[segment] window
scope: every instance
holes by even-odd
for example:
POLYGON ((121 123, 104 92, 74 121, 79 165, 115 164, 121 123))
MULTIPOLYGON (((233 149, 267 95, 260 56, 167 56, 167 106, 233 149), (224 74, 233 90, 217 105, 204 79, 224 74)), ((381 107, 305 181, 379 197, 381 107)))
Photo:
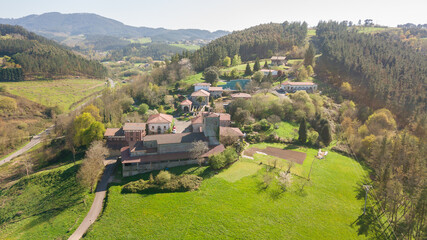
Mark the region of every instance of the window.
POLYGON ((166 126, 164 126, 164 129, 166 129, 166 126))

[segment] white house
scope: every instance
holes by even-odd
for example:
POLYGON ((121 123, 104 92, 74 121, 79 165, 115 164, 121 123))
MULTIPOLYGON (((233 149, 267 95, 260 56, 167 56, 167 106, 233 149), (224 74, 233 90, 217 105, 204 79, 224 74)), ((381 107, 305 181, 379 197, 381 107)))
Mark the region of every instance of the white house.
POLYGON ((209 91, 209 89, 211 85, 210 83, 198 83, 194 84, 194 92, 196 92, 202 89, 206 91, 209 91))
POLYGON ((282 89, 287 92, 293 92, 297 91, 302 90, 309 92, 313 92, 317 90, 317 84, 310 82, 292 82, 286 81, 281 84, 281 89, 282 89))
POLYGON ((162 134, 167 132, 171 127, 171 125, 173 121, 173 116, 171 115, 165 114, 159 113, 161 114, 154 114, 149 117, 147 121, 148 129, 148 133, 151 134, 162 134))
POLYGON ((278 71, 277 70, 269 69, 261 69, 260 71, 264 73, 264 76, 267 76, 271 71, 271 75, 273 76, 277 76, 278 75, 278 71))

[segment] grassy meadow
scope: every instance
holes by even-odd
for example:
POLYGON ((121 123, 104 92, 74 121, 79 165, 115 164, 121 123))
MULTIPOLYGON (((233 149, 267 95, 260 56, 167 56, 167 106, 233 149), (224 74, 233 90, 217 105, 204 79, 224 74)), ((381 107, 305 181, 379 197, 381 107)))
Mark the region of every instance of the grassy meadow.
POLYGON ((195 51, 199 49, 201 47, 198 45, 182 44, 171 44, 169 45, 179 47, 185 49, 189 51, 195 51))
POLYGON ((88 96, 103 89, 105 85, 103 81, 91 79, 62 79, 60 80, 48 80, 32 81, 10 82, 4 82, 0 83, 0 86, 6 86, 8 92, 28 99, 46 106, 58 106, 62 111, 67 112, 71 111, 70 107, 75 103, 78 102, 88 96))
MULTIPOLYGON (((207 167, 190 166, 170 169, 170 172, 199 174, 205 178, 199 191, 180 193, 146 194, 125 194, 120 192, 124 183, 111 185, 105 209, 101 217, 86 235, 85 239, 366 239, 364 235, 358 235, 358 226, 352 225, 362 212, 363 199, 356 199, 359 190, 358 181, 365 170, 353 159, 331 152, 326 159, 313 161, 317 149, 296 149, 307 153, 307 158, 303 165, 297 165, 292 168, 293 178, 292 184, 285 192, 279 185, 277 180, 273 177, 272 182, 267 186, 263 180, 264 174, 273 174, 278 169, 267 172, 267 166, 259 163, 269 163, 271 156, 255 154, 253 159, 244 158, 235 163, 231 167, 216 174, 207 167), (312 164, 311 182, 306 180, 312 164)), ((124 180, 124 182, 139 179, 135 176, 124 180)), ((253 147, 266 147, 268 144, 258 144, 253 147)), ((280 160, 283 166, 287 166, 287 160, 280 160)), ((269 144, 269 146, 285 147, 279 144, 269 144)), ((148 180, 149 174, 144 174, 143 178, 148 180)))
POLYGON ((0 239, 65 239, 70 236, 83 220, 92 203, 94 195, 88 194, 86 190, 76 183, 75 176, 80 164, 69 164, 64 166, 50 170, 39 172, 22 178, 13 184, 10 188, 0 189, 0 203, 2 203, 0 210, 0 239))

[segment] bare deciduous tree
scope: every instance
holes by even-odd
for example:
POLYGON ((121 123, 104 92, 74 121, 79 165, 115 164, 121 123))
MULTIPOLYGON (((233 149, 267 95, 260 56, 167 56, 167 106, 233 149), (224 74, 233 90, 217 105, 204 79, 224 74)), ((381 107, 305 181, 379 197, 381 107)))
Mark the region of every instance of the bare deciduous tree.
POLYGON ((205 142, 202 141, 192 142, 192 148, 190 151, 191 158, 196 159, 198 160, 199 166, 201 166, 203 161, 203 159, 201 156, 208 151, 208 148, 205 142))
POLYGON ((101 141, 96 141, 91 144, 90 148, 86 152, 86 156, 78 172, 77 177, 80 183, 84 186, 89 187, 91 192, 93 193, 94 187, 98 180, 104 167, 104 163, 103 162, 105 158, 108 154, 108 150, 101 141))

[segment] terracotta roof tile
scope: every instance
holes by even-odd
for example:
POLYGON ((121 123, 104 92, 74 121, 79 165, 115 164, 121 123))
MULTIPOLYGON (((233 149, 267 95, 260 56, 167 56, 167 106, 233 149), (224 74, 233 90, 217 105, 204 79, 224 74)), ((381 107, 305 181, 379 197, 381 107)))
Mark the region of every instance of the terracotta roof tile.
POLYGON ((124 132, 122 128, 107 128, 105 133, 104 134, 105 137, 109 137, 116 136, 118 137, 123 136, 124 138, 124 132))
POLYGON ((235 94, 231 94, 231 97, 234 98, 251 98, 251 95, 246 93, 237 93, 235 94))
POLYGON ((122 130, 127 131, 144 130, 146 129, 146 124, 144 123, 125 123, 122 130))
POLYGON ((244 136, 244 135, 239 128, 227 127, 220 127, 220 136, 233 136, 240 137, 244 136))
POLYGON ((197 97, 201 96, 204 97, 209 97, 210 95, 210 93, 202 89, 201 89, 197 91, 192 93, 191 96, 193 97, 197 97))
POLYGON ((206 141, 206 136, 205 138, 204 133, 177 133, 175 134, 164 134, 152 135, 148 135, 143 138, 143 141, 157 141, 157 144, 162 144, 181 143, 189 143, 201 140, 202 141, 206 141))
POLYGON ((150 116, 147 121, 147 124, 158 123, 172 123, 173 120, 173 116, 171 115, 159 113, 160 114, 156 114, 150 115, 150 116))
POLYGON ((189 100, 187 99, 183 101, 179 104, 182 105, 192 105, 192 102, 189 100))

